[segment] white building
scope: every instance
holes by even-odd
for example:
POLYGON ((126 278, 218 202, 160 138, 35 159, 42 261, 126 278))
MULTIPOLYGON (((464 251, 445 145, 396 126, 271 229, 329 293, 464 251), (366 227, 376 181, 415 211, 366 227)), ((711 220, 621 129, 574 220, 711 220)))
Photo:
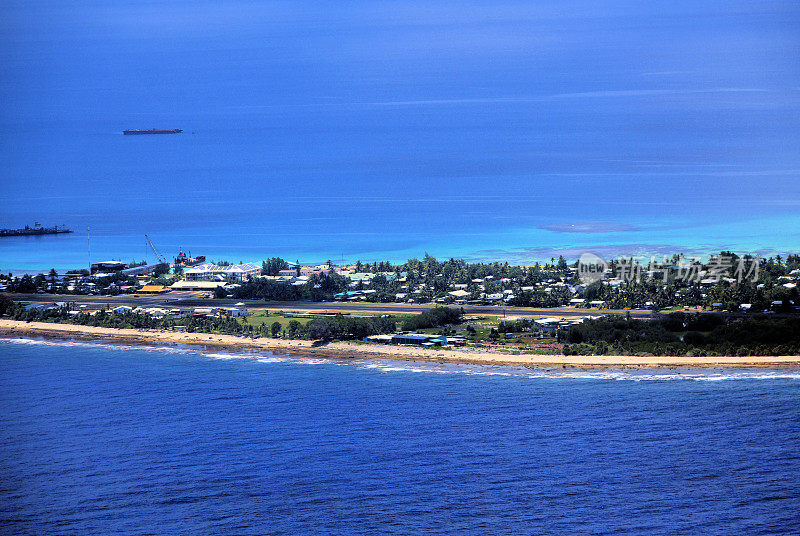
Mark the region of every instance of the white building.
POLYGON ((226 309, 226 315, 233 317, 247 317, 248 311, 246 304, 240 302, 231 307, 226 309))
POLYGON ((553 317, 543 318, 533 320, 542 332, 553 332, 557 330, 559 326, 560 319, 553 317))
POLYGON ((221 266, 210 263, 206 263, 188 269, 184 271, 185 278, 189 281, 205 280, 234 281, 242 282, 247 280, 251 277, 255 277, 260 274, 261 268, 255 264, 251 263, 246 263, 237 265, 221 266))
POLYGON ((220 281, 178 281, 169 287, 173 290, 192 291, 213 291, 217 288, 225 286, 225 283, 220 281))

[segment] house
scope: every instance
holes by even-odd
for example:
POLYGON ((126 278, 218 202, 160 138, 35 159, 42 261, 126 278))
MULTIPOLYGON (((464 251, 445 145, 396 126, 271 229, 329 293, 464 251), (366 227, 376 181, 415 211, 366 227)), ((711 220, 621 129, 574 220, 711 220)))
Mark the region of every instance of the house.
POLYGON ((239 302, 232 307, 226 309, 227 316, 234 317, 245 317, 248 315, 248 311, 247 307, 243 302, 239 302))
POLYGON ((542 332, 554 332, 558 329, 559 325, 560 319, 553 317, 546 317, 548 318, 535 319, 534 322, 537 326, 542 332))
POLYGON ((125 314, 133 312, 133 308, 128 306, 119 306, 111 310, 117 314, 125 314))
POLYGON ((593 307, 600 308, 605 306, 605 301, 601 300, 594 300, 589 302, 589 307, 593 307))
POLYGON ((351 283, 361 283, 368 286, 371 281, 377 274, 370 273, 366 272, 356 272, 350 273, 347 277, 350 279, 351 283))

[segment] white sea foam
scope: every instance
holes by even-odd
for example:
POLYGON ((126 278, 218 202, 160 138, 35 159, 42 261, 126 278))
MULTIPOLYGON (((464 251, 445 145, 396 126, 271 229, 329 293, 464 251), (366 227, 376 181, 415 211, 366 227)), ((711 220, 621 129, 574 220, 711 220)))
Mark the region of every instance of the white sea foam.
POLYGON ((261 363, 283 363, 287 361, 287 359, 276 357, 257 357, 256 360, 261 363))
POLYGON ((210 358, 226 360, 235 359, 253 359, 253 356, 247 355, 242 355, 222 353, 204 353, 203 355, 210 358))
POLYGON ((335 362, 331 359, 317 358, 298 358, 291 361, 293 363, 305 365, 318 365, 331 364, 335 362))
POLYGON ((800 380, 800 371, 792 369, 785 371, 744 370, 728 369, 721 373, 718 369, 711 371, 691 369, 680 372, 662 372, 656 369, 618 370, 565 370, 561 369, 545 370, 479 365, 430 365, 414 363, 403 364, 376 362, 357 364, 360 368, 387 373, 423 373, 480 376, 514 377, 530 379, 572 380, 619 381, 646 382, 657 381, 705 381, 709 382, 737 380, 800 380))

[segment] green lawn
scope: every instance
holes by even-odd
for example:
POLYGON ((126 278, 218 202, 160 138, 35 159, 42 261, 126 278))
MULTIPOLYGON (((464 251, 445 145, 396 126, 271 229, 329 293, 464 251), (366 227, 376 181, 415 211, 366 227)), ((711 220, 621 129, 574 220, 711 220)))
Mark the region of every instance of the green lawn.
POLYGON ((302 325, 304 326, 312 319, 307 317, 299 317, 295 316, 290 313, 285 314, 272 311, 257 311, 241 320, 247 324, 257 327, 263 323, 269 327, 276 321, 281 324, 282 329, 285 329, 291 320, 296 320, 302 325))
MULTIPOLYGON (((277 321, 284 329, 294 319, 304 326, 314 318, 325 318, 325 316, 319 315, 309 315, 301 312, 260 310, 253 313, 242 319, 242 321, 252 326, 257 327, 264 323, 270 326, 277 321)), ((366 314, 357 316, 381 316, 377 313, 375 314, 366 314)))

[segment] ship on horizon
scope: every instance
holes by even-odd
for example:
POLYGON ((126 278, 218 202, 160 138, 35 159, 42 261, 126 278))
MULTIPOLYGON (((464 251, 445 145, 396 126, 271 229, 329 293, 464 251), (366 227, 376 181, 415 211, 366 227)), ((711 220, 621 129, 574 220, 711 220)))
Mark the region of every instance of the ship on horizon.
POLYGON ((175 134, 184 132, 182 129, 158 129, 155 128, 151 129, 132 129, 124 130, 123 133, 125 135, 134 135, 157 134, 175 134))
POLYGON ((33 228, 27 225, 23 228, 15 229, 4 228, 6 229, 0 229, 0 237, 22 236, 43 235, 68 233, 72 233, 73 231, 64 226, 43 227, 39 222, 35 222, 33 228))

